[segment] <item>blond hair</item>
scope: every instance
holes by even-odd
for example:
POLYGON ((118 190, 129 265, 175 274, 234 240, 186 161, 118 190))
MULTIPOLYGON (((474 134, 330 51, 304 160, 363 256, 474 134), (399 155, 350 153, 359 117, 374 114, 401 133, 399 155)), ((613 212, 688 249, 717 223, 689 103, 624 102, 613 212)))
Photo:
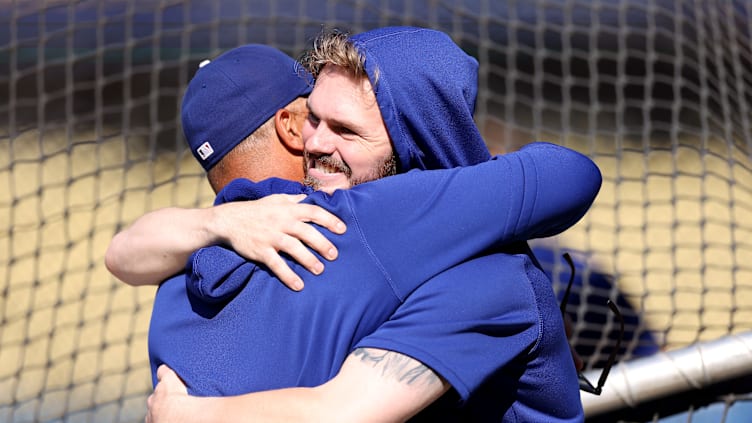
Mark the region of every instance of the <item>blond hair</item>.
POLYGON ((352 76, 368 78, 365 67, 365 59, 352 42, 349 37, 350 33, 335 29, 324 29, 314 40, 311 48, 305 52, 299 61, 304 68, 313 75, 314 78, 318 77, 324 66, 330 64, 340 67, 352 76))

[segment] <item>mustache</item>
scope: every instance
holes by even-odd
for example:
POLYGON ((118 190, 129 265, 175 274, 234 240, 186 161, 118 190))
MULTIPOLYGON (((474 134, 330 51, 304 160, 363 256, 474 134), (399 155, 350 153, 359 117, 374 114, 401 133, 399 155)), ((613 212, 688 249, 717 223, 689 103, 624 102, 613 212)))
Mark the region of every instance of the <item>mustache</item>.
POLYGON ((316 167, 326 167, 331 168, 346 175, 349 178, 352 174, 352 169, 343 161, 335 158, 330 155, 321 155, 313 158, 313 161, 316 167))

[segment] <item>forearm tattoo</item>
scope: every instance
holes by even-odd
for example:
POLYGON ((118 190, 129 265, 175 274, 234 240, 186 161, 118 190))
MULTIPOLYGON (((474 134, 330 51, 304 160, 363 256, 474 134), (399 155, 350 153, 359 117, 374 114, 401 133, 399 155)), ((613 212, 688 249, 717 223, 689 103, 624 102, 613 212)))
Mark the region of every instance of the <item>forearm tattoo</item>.
POLYGON ((429 368, 420 362, 408 356, 398 353, 390 351, 378 350, 367 348, 358 348, 352 352, 353 355, 360 358, 361 362, 372 365, 372 367, 380 369, 382 376, 391 378, 409 385, 424 384, 428 385, 437 383, 441 383, 440 378, 429 368))

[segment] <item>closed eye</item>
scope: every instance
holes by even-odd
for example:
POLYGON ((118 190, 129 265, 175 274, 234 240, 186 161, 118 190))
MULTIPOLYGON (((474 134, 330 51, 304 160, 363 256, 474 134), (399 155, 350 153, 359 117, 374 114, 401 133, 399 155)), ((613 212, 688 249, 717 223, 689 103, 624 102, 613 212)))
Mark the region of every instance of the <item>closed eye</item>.
POLYGON ((342 135, 352 135, 356 134, 356 132, 346 127, 342 126, 341 126, 336 130, 342 135))
POLYGON ((320 123, 320 119, 314 114, 315 113, 309 112, 307 119, 310 124, 315 127, 320 123))

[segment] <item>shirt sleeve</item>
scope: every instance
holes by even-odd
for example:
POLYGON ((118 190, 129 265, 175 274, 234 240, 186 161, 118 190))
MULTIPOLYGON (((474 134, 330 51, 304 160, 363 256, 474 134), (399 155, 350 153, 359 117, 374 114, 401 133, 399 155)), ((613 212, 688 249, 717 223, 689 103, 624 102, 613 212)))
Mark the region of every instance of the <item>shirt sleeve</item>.
POLYGON ((600 171, 590 159, 575 151, 549 143, 531 143, 517 152, 498 156, 487 162, 473 166, 446 170, 414 171, 357 186, 349 190, 337 191, 331 196, 321 193, 311 196, 311 201, 323 206, 341 217, 352 216, 352 222, 348 222, 348 231, 356 231, 394 285, 398 297, 403 298, 419 284, 449 267, 496 247, 514 242, 558 234, 580 220, 592 204, 600 188, 601 180, 600 171))
MULTIPOLYGON (((421 362, 446 379, 464 401, 490 376, 505 368, 511 374, 515 373, 511 367, 523 365, 515 359, 533 348, 540 335, 540 326, 532 288, 521 269, 521 259, 514 256, 489 255, 454 267, 421 286, 411 294, 388 321, 358 343, 357 347, 379 348, 407 355, 421 362)), ((517 370, 522 374, 524 366, 517 370)))
POLYGON ((481 415, 495 415, 511 407, 520 421, 582 421, 582 410, 579 399, 578 381, 560 313, 549 281, 527 256, 498 253, 475 259, 452 268, 417 288, 389 319, 375 331, 361 340, 357 346, 383 349, 407 355, 421 362, 446 379, 453 387, 465 405, 481 415))

